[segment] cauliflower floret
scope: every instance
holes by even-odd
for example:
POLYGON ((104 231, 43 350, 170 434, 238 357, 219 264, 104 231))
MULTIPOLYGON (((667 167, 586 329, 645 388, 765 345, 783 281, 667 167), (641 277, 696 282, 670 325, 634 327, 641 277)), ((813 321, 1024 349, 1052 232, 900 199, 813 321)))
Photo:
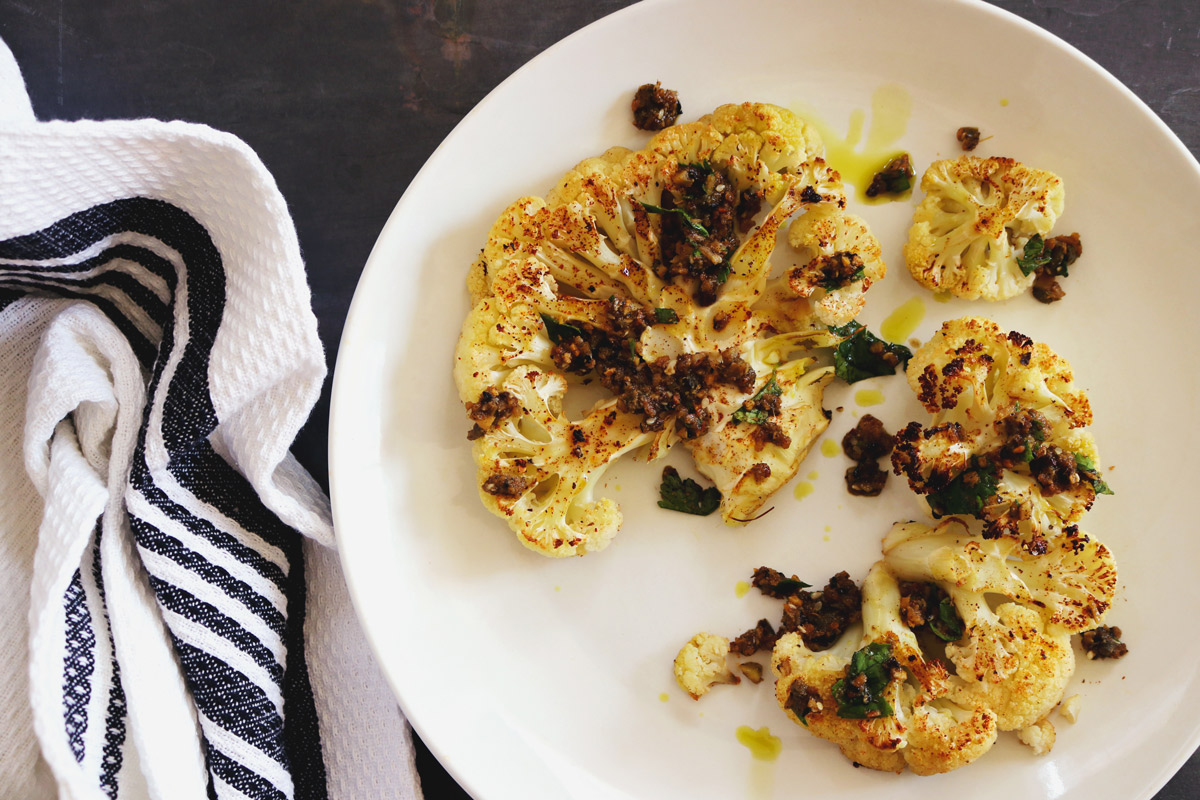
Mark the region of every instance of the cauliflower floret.
POLYGON ((1018 731, 1017 736, 1021 742, 1032 749, 1036 755, 1045 755, 1051 751, 1056 739, 1056 733, 1053 724, 1047 719, 1042 719, 1035 723, 1018 731))
POLYGON ((949 681, 948 698, 968 707, 991 709, 996 715, 996 725, 1001 731, 1016 730, 1029 726, 1050 712, 1060 701, 1075 668, 1075 660, 1068 633, 1053 635, 1046 633, 1037 611, 1012 603, 1004 603, 993 612, 982 595, 951 591, 951 595, 966 626, 965 642, 948 644, 945 652, 958 671, 949 681))
POLYGON ((964 522, 951 516, 932 529, 920 523, 898 523, 884 539, 883 552, 890 569, 903 580, 928 580, 974 593, 1003 595, 1037 611, 1049 633, 1079 633, 1101 625, 1117 589, 1117 570, 1114 557, 1108 547, 1073 528, 1046 546, 1045 553, 1030 554, 1014 536, 988 540, 972 537, 964 522))
POLYGON ((776 698, 790 718, 818 736, 834 742, 855 763, 875 769, 898 772, 907 767, 918 774, 928 775, 963 767, 990 749, 997 736, 996 715, 987 707, 964 705, 943 696, 947 677, 943 667, 923 658, 915 634, 901 621, 898 582, 881 562, 871 569, 863 585, 863 635, 846 635, 830 649, 819 653, 809 650, 798 633, 789 633, 778 639, 771 662, 777 678, 776 698))
MULTIPOLYGON (((811 349, 830 346, 820 310, 806 303, 783 316, 764 295, 779 232, 803 208, 820 217, 845 204, 839 175, 823 161, 819 136, 785 108, 751 103, 721 108, 695 122, 662 130, 640 152, 618 147, 578 163, 545 198, 521 197, 499 216, 466 279, 473 304, 456 349, 455 381, 470 418, 484 506, 507 519, 526 545, 551 555, 584 554, 604 547, 621 522, 614 502, 590 496, 606 464, 632 449, 646 446, 648 459, 658 458, 681 439, 690 443, 697 459, 728 495, 721 508, 726 521, 742 520, 794 474, 806 451, 828 424, 820 404, 828 370, 809 370, 811 349), (568 417, 564 397, 572 385, 595 381, 616 396, 568 417), (765 425, 737 419, 737 412, 769 384, 781 390, 765 425), (746 461, 746 439, 754 432, 763 452, 746 461)), ((877 243, 857 219, 847 219, 835 230, 869 259, 872 280, 883 273, 877 243)), ((860 280, 846 291, 856 299, 871 281, 860 280)))
MULTIPOLYGON (((902 725, 894 714, 869 718, 845 718, 839 715, 833 687, 839 680, 844 680, 853 655, 855 638, 848 634, 833 648, 820 652, 810 651, 797 633, 787 633, 777 641, 772 653, 772 669, 777 677, 776 692, 777 701, 791 719, 819 737, 834 742, 851 761, 876 770, 902 772, 906 764, 901 748, 904 742, 902 725)), ((890 680, 880 695, 891 709, 899 704, 900 680, 890 680)))
POLYGON ((933 162, 922 177, 921 188, 927 195, 914 213, 914 219, 904 251, 906 264, 914 278, 927 288, 969 299, 1003 300, 1027 290, 1036 278, 1032 271, 1026 276, 1017 261, 1031 237, 1048 234, 1064 207, 1063 181, 1051 172, 1030 168, 1008 158, 981 158, 963 154, 956 159, 933 162))
POLYGON ((907 475, 911 489, 924 496, 934 517, 963 513, 985 521, 988 537, 1019 533, 1031 544, 1040 537, 1052 537, 1079 521, 1099 493, 1111 493, 1100 477, 1098 454, 1092 437, 1083 429, 1093 418, 1086 394, 1074 386, 1074 376, 1068 363, 1048 348, 1017 332, 1003 333, 995 323, 978 317, 947 321, 933 338, 918 350, 907 367, 908 382, 934 419, 928 428, 914 421, 899 433, 891 461, 897 474, 907 475))
POLYGON ((737 684, 741 680, 729 670, 726 659, 730 649, 729 640, 707 632, 697 634, 681 648, 674 661, 674 673, 677 684, 695 700, 707 693, 715 684, 737 684))
POLYGON ((619 412, 613 402, 598 406, 579 422, 571 422, 558 411, 566 385, 560 375, 523 366, 516 369, 499 387, 517 399, 520 412, 501 421, 476 442, 475 451, 481 500, 490 511, 507 519, 523 545, 549 556, 581 555, 605 548, 621 524, 621 513, 610 498, 593 499, 592 493, 607 465, 629 451, 649 442, 652 436, 639 430, 640 421, 633 415, 619 412))
POLYGON ((881 246, 860 217, 846 213, 831 205, 820 205, 810 210, 791 224, 788 235, 789 244, 796 250, 801 264, 788 271, 783 279, 796 296, 811 299, 815 306, 814 311, 821 323, 828 326, 842 326, 854 319, 865 305, 865 293, 872 284, 882 279, 886 273, 881 246))
POLYGON ((1032 558, 1014 558, 1019 551, 1013 542, 982 542, 972 537, 960 520, 950 519, 933 528, 914 522, 897 524, 884 540, 884 563, 901 580, 935 582, 948 594, 963 623, 963 637, 946 645, 946 654, 957 670, 949 679, 947 697, 969 708, 988 708, 995 713, 1000 731, 1025 728, 1045 716, 1060 700, 1076 665, 1069 634, 1081 623, 1075 620, 1110 604, 1116 573, 1107 552, 1094 549, 1080 558, 1060 552, 1032 558), (1087 574, 1094 566, 1092 559, 1099 561, 1103 576, 1089 586, 1087 574), (1052 568, 1079 569, 1083 574, 1045 576, 1052 568), (987 597, 1006 597, 993 611, 987 597), (1104 596, 1090 595, 1089 589, 1104 596))
POLYGON ((782 334, 766 339, 760 339, 744 349, 745 357, 760 377, 754 393, 745 402, 740 394, 729 397, 736 405, 719 406, 720 394, 715 399, 714 408, 719 408, 723 421, 701 437, 685 442, 700 472, 714 482, 722 495, 720 510, 725 522, 745 522, 752 518, 770 495, 794 477, 810 446, 828 426, 829 420, 820 404, 824 388, 833 378, 832 367, 809 370, 813 358, 791 359, 792 354, 805 348, 807 341, 804 335, 782 334))
POLYGON ((1079 693, 1065 699, 1059 707, 1059 714, 1069 722, 1073 724, 1077 723, 1082 704, 1082 699, 1079 693))

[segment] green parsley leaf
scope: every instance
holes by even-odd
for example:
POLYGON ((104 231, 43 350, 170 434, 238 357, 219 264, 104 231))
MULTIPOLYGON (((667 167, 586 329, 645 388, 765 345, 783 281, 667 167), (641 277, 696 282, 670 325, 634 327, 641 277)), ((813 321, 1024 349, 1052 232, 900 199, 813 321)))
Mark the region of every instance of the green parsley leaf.
POLYGON ((782 394, 782 390, 777 382, 774 373, 768 381, 748 402, 754 408, 747 408, 745 404, 734 412, 732 416, 734 421, 741 423, 762 424, 768 420, 769 416, 766 411, 758 406, 758 402, 766 396, 771 395, 777 396, 782 394))
POLYGON ((845 672, 845 677, 837 680, 832 687, 832 694, 838 705, 838 716, 845 719, 865 719, 892 716, 895 712, 884 695, 891 681, 893 670, 899 666, 892 656, 892 646, 886 643, 874 642, 855 652, 845 672), (861 686, 856 686, 855 681, 860 675, 866 677, 861 686))
POLYGON ((677 470, 668 466, 663 469, 658 506, 665 509, 701 516, 707 516, 718 509, 722 495, 716 487, 703 488, 694 480, 681 478, 677 470))
POLYGON ((928 627, 937 637, 947 642, 952 642, 960 640, 964 633, 964 625, 962 620, 959 616, 952 600, 948 596, 941 599, 937 611, 937 616, 928 620, 928 627))
POLYGON ((935 519, 954 514, 964 514, 979 518, 988 500, 997 493, 999 480, 998 470, 982 465, 977 461, 973 461, 972 465, 949 482, 946 487, 937 492, 930 493, 927 497, 932 514, 935 519))
POLYGON ((1025 244, 1022 255, 1018 256, 1016 260, 1024 275, 1028 276, 1039 268, 1050 263, 1051 259, 1049 254, 1044 253, 1044 242, 1040 234, 1035 234, 1025 244))
POLYGON ((582 329, 566 323, 558 322, 548 315, 543 313, 541 317, 546 327, 549 338, 555 344, 560 344, 565 341, 569 341, 577 337, 582 337, 583 333, 582 329))
POLYGON ((773 596, 786 598, 794 595, 802 589, 810 587, 812 585, 793 577, 780 580, 775 587, 773 596))
POLYGON ((1098 470, 1093 459, 1082 454, 1076 453, 1074 454, 1077 470, 1083 479, 1091 483, 1096 494, 1114 495, 1116 493, 1101 478, 1098 470))
POLYGON ((852 319, 850 322, 843 326, 837 327, 829 326, 829 331, 836 336, 843 338, 849 337, 864 327, 852 319))
POLYGON ((679 216, 683 224, 703 236, 708 237, 709 234, 706 228, 698 222, 689 214, 685 211, 677 208, 667 209, 654 205, 639 201, 640 205, 649 213, 665 214, 674 214, 679 216))
POLYGON ((671 308, 656 307, 654 310, 655 321, 662 324, 673 324, 678 322, 679 318, 677 312, 671 308))
POLYGON ((906 364, 912 356, 911 350, 903 345, 889 343, 877 337, 861 325, 853 321, 845 326, 829 328, 830 332, 843 338, 834 350, 835 372, 837 377, 850 384, 869 378, 894 374, 896 367, 906 364))

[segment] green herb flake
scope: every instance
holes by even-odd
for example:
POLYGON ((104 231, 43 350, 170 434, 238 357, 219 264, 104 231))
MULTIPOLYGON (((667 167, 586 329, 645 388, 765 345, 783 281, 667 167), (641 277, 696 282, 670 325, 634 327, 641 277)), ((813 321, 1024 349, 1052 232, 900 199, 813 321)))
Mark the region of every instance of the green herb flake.
POLYGON ((875 641, 854 653, 843 677, 832 685, 832 694, 838 705, 838 716, 845 719, 870 719, 894 715, 894 710, 884 695, 892 679, 893 672, 899 665, 892 656, 892 645, 875 641), (862 675, 866 680, 856 681, 862 675))
POLYGON ((677 208, 669 209, 639 201, 639 203, 646 212, 666 215, 671 214, 677 215, 685 226, 705 237, 709 236, 708 230, 685 211, 677 208))
POLYGON ((680 169, 694 169, 706 176, 714 174, 714 170, 711 164, 707 162, 693 162, 689 163, 679 163, 678 165, 680 169))
POLYGON ((544 313, 540 315, 546 327, 549 338, 555 344, 561 344, 566 341, 570 341, 577 337, 582 337, 583 333, 582 329, 566 323, 562 323, 557 321, 548 315, 544 313))
POLYGON ((1018 256, 1016 260, 1024 275, 1028 276, 1039 268, 1050 263, 1052 257, 1045 252, 1044 241, 1040 234, 1035 234, 1025 244, 1022 255, 1018 256))
POLYGON ((695 480, 681 478, 677 470, 668 466, 663 469, 658 506, 665 509, 701 516, 707 516, 718 509, 722 495, 716 487, 702 488, 695 480))
POLYGON ((1077 470, 1083 479, 1092 484, 1094 490, 1097 495, 1114 495, 1115 493, 1101 477, 1093 459, 1083 454, 1074 453, 1077 470))
POLYGON ((954 514, 963 514, 980 518, 987 501, 997 493, 999 481, 998 471, 973 460, 972 465, 949 482, 942 490, 931 493, 927 496, 932 515, 935 519, 954 514))
POLYGON ((732 417, 735 422, 761 425, 768 420, 769 416, 765 409, 758 407, 762 398, 771 395, 777 396, 782 394, 782 389, 777 382, 774 373, 765 385, 746 403, 734 412, 732 417), (747 405, 752 406, 747 409, 747 405))
POLYGON ((673 308, 667 308, 657 307, 653 309, 656 322, 662 324, 673 324, 679 321, 678 313, 673 308))
POLYGON ((959 616, 952 600, 948 597, 943 597, 937 608, 937 616, 928 620, 928 627, 937 637, 947 642, 955 642, 962 638, 964 631, 964 625, 962 620, 959 616))
POLYGON ((802 589, 810 587, 812 585, 795 578, 786 578, 781 580, 776 584, 774 597, 789 597, 795 595, 802 589))
POLYGON ((859 324, 853 321, 843 327, 829 327, 830 332, 842 338, 834 350, 835 374, 846 383, 850 384, 869 378, 895 374, 896 367, 905 365, 912 356, 912 351, 905 346, 884 341, 859 324))

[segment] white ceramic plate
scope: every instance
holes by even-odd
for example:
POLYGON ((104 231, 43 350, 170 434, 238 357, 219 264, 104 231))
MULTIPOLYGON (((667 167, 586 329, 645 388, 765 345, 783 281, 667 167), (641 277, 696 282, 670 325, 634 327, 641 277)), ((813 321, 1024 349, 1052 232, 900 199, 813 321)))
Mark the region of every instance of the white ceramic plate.
MULTIPOLYGON (((1200 390, 1194 343, 1200 340, 1194 244, 1200 237, 1200 169, 1176 138, 1134 96, 1086 58, 1035 27, 982 4, 943 1, 827 0, 675 0, 639 5, 600 21, 542 54, 492 93, 441 145, 397 205, 363 273, 342 343, 336 374, 330 444, 334 508, 344 567, 363 623, 408 717, 449 771, 478 798, 753 798, 809 796, 924 798, 933 787, 944 796, 1148 799, 1200 742, 1200 641, 1180 622, 1200 617, 1200 559, 1189 508, 1200 436, 1190 414, 1200 390), (630 125, 630 92, 648 79, 679 90, 688 121, 724 102, 756 100, 814 108, 837 130, 884 85, 897 84, 912 97, 912 114, 900 143, 920 166, 955 153, 954 130, 970 123, 995 136, 978 150, 1055 170, 1067 183, 1067 210, 1056 230, 1081 232, 1086 253, 1065 282, 1066 300, 1047 308, 1027 296, 999 304, 935 303, 909 279, 899 257, 912 205, 856 206, 883 242, 891 274, 870 292, 865 321, 873 328, 904 299, 925 296, 927 316, 914 336, 926 340, 943 319, 976 312, 1049 343, 1070 360, 1093 401, 1096 437, 1116 496, 1100 498, 1083 526, 1116 551, 1123 589, 1108 621, 1123 628, 1132 653, 1116 664, 1083 663, 1069 691, 1084 696, 1080 723, 1060 723, 1053 754, 1035 758, 1010 735, 966 770, 926 779, 853 769, 833 748, 790 723, 775 706, 769 684, 720 687, 697 704, 674 687, 670 664, 679 645, 700 629, 734 636, 763 616, 778 619, 779 603, 751 594, 738 599, 734 585, 763 563, 821 582, 841 568, 860 578, 879 555, 879 539, 896 519, 921 517, 920 507, 896 478, 879 500, 848 497, 841 476, 848 462, 813 451, 798 479, 817 471, 814 494, 797 501, 791 484, 776 495, 774 513, 742 530, 660 510, 653 505, 661 464, 625 463, 608 474, 604 492, 621 502, 627 522, 608 550, 582 559, 550 560, 528 551, 478 502, 465 419, 451 380, 452 351, 468 304, 463 278, 495 215, 522 194, 542 194, 575 162, 615 144, 637 147, 648 138, 630 125), (778 761, 755 761, 734 735, 740 725, 768 726, 784 743, 778 761)), ((893 429, 924 416, 898 376, 869 382, 887 401, 871 410, 893 429)), ((826 435, 839 438, 854 422, 857 386, 830 387, 826 407, 844 406, 826 435)))

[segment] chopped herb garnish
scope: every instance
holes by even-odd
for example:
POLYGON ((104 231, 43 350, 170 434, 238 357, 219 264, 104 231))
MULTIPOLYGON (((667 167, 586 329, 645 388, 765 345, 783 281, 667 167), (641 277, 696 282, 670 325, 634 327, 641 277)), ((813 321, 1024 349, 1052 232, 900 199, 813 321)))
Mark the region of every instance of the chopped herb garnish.
POLYGON ((965 514, 979 518, 988 500, 997 493, 999 480, 998 470, 981 462, 974 458, 970 467, 951 480, 942 490, 930 493, 927 498, 934 519, 953 514, 965 514))
POLYGON ((894 710, 884 695, 899 665, 892 655, 892 645, 875 641, 854 653, 845 672, 845 677, 837 680, 832 687, 832 694, 838 705, 838 716, 847 719, 870 719, 894 715, 894 710))
POLYGON ((577 337, 583 337, 583 331, 579 328, 569 324, 558 322, 548 315, 543 313, 541 317, 546 327, 549 338, 555 344, 560 344, 566 341, 570 341, 577 337))
POLYGON ((952 642, 960 640, 964 633, 963 621, 959 616, 952 600, 948 596, 942 598, 937 609, 937 615, 928 620, 928 627, 937 637, 947 642, 952 642))
POLYGON ((718 509, 721 499, 721 492, 715 487, 703 488, 695 481, 689 478, 683 480, 675 468, 668 466, 663 469, 658 506, 662 508, 705 517, 718 509))
POLYGON ((649 213, 666 214, 674 214, 679 216, 683 223, 685 225, 701 235, 707 237, 709 236, 708 230, 685 211, 677 208, 667 209, 654 205, 639 201, 640 205, 649 213))
POLYGON ((849 384, 869 378, 894 374, 896 367, 907 363, 912 356, 911 350, 903 345, 893 344, 880 339, 858 323, 852 321, 845 326, 828 328, 831 333, 844 338, 835 349, 834 355, 836 376, 849 384))
POLYGON ((828 330, 836 336, 843 338, 849 337, 864 327, 852 319, 850 322, 843 326, 837 327, 829 326, 828 330))
POLYGON ((1082 454, 1076 453, 1074 454, 1077 470, 1083 479, 1091 483, 1096 494, 1112 495, 1116 493, 1102 480, 1093 459, 1082 454))
POLYGON ((770 415, 766 409, 762 407, 761 401, 767 396, 772 395, 777 396, 782 394, 782 389, 777 382, 774 373, 766 384, 746 403, 732 414, 734 422, 754 424, 763 424, 769 419, 770 415))
POLYGON ((794 578, 783 578, 774 587, 777 596, 788 597, 794 595, 802 589, 811 587, 811 585, 801 580, 794 578))
POLYGON ((678 313, 673 308, 667 308, 657 307, 653 309, 656 322, 663 324, 673 324, 679 321, 678 313))
POLYGON ((1025 244, 1022 255, 1016 257, 1017 263, 1024 275, 1028 276, 1041 267, 1050 263, 1051 257, 1045 250, 1044 242, 1040 234, 1035 234, 1025 244))
POLYGON ((722 284, 727 281, 731 273, 731 265, 727 262, 723 262, 717 269, 713 276, 714 280, 719 284, 722 284))
POLYGON ((705 176, 714 174, 714 170, 711 164, 707 162, 693 162, 691 163, 680 163, 678 166, 682 169, 692 169, 696 170, 705 176))

